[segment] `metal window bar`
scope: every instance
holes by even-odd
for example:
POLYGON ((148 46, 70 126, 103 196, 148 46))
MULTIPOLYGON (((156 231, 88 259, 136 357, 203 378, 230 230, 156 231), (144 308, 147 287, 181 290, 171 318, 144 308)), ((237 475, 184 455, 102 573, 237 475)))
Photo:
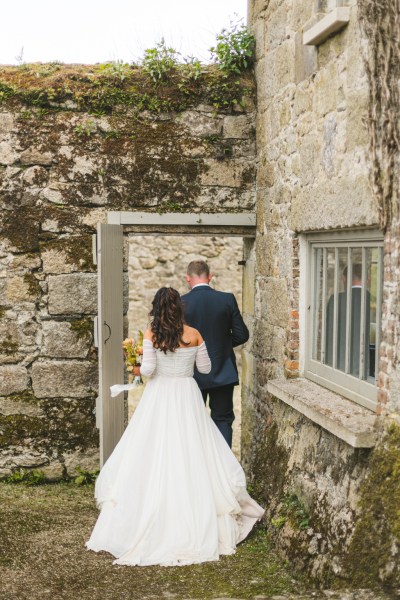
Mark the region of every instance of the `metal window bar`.
POLYGON ((326 246, 323 250, 323 266, 322 289, 322 312, 321 335, 321 362, 325 364, 325 360, 326 328, 326 307, 327 285, 327 249, 326 246))
POLYGON ((367 291, 366 278, 367 274, 366 267, 366 249, 364 246, 362 249, 362 273, 361 277, 362 281, 361 294, 361 304, 360 327, 360 351, 359 358, 360 356, 359 367, 359 379, 365 379, 365 366, 366 362, 365 349, 366 323, 366 297, 367 291))
POLYGON ((321 248, 315 248, 312 254, 313 268, 315 286, 313 292, 312 299, 313 297, 313 304, 311 314, 312 314, 313 332, 312 356, 314 360, 319 360, 318 353, 318 336, 319 326, 318 328, 320 305, 320 297, 321 281, 320 272, 321 248))
POLYGON ((333 341, 332 368, 337 368, 337 352, 338 330, 338 304, 339 296, 338 298, 339 278, 339 251, 336 246, 335 251, 334 281, 334 304, 333 327, 332 329, 333 341))
POLYGON ((383 263, 383 250, 381 246, 378 249, 377 276, 377 286, 376 309, 376 323, 375 346, 375 381, 377 381, 379 366, 379 356, 381 333, 381 324, 382 302, 382 291, 383 271, 382 267, 383 263))
POLYGON ((346 297, 346 327, 345 350, 345 373, 349 374, 350 370, 350 344, 351 322, 352 317, 351 313, 352 299, 352 250, 349 246, 348 250, 347 265, 346 297))

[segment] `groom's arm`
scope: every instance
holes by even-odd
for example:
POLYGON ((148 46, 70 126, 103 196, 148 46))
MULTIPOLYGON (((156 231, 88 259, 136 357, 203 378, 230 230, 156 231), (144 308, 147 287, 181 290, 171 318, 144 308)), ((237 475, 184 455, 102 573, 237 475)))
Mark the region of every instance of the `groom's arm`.
POLYGON ((231 325, 232 339, 232 343, 233 347, 235 347, 245 343, 249 338, 249 332, 240 312, 235 296, 232 293, 232 321, 231 325))

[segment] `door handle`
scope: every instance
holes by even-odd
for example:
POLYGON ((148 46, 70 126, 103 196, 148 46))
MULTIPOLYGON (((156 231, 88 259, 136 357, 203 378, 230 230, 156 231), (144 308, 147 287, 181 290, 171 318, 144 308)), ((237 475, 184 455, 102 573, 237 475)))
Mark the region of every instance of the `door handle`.
POLYGON ((105 321, 103 322, 104 326, 106 326, 108 328, 109 332, 108 336, 104 341, 104 343, 105 345, 110 338, 111 336, 111 329, 107 322, 105 321))

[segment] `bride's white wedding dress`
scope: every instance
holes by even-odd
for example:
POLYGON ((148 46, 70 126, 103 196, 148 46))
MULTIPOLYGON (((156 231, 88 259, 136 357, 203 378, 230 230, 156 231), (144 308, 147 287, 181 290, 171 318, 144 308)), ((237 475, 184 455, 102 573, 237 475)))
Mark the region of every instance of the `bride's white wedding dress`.
POLYGON ((95 496, 101 512, 86 547, 95 551, 107 551, 116 557, 115 564, 130 565, 182 565, 217 560, 221 554, 231 554, 235 552, 236 545, 246 537, 257 520, 261 518, 264 511, 248 494, 243 470, 205 408, 201 393, 193 377, 195 361, 200 372, 210 372, 210 363, 205 345, 178 349, 166 354, 154 348, 149 340, 145 340, 141 373, 151 375, 139 404, 121 439, 102 469, 96 483, 95 496))

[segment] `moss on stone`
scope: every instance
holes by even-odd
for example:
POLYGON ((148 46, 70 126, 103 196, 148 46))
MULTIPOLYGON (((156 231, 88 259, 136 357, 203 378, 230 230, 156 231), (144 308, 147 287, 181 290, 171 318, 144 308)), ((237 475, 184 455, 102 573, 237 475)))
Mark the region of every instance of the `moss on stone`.
POLYGON ((368 477, 361 487, 360 498, 360 512, 346 558, 347 569, 348 575, 355 584, 374 585, 381 583, 391 586, 400 586, 400 572, 398 558, 400 547, 400 426, 392 424, 381 443, 377 446, 372 455, 368 477))
POLYGON ((34 416, 29 416, 20 414, 16 415, 0 415, 0 448, 5 448, 11 446, 20 445, 22 441, 28 439, 32 440, 43 439, 47 436, 47 425, 41 418, 34 416))
POLYGON ((216 111, 230 111, 242 102, 242 97, 254 95, 254 84, 251 74, 225 76, 217 66, 211 65, 203 68, 200 76, 195 80, 188 80, 185 69, 177 66, 165 82, 155 84, 141 68, 134 66, 126 67, 123 80, 117 78, 110 70, 105 69, 100 65, 61 65, 56 69, 47 69, 46 77, 41 75, 48 65, 37 63, 20 67, 2 66, 0 70, 0 103, 12 105, 19 104, 53 111, 68 110, 90 112, 97 115, 113 113, 123 107, 129 107, 138 112, 146 110, 155 113, 173 111, 181 111, 202 102, 212 105, 216 111))
POLYGON ((80 271, 94 271, 92 251, 92 239, 90 235, 78 235, 49 241, 41 243, 41 251, 51 250, 64 253, 66 262, 80 271))
POLYGON ((30 296, 35 298, 39 296, 41 294, 41 290, 39 282, 34 275, 35 274, 30 273, 26 273, 23 278, 25 283, 27 284, 28 290, 30 296))
POLYGON ((0 305, 0 319, 2 319, 4 317, 7 310, 7 307, 3 305, 0 305))
POLYGON ((70 326, 71 330, 75 332, 78 338, 87 338, 92 336, 93 330, 93 320, 89 317, 85 318, 74 320, 70 322, 70 326))
POLYGON ((56 452, 61 453, 73 451, 79 449, 83 450, 98 446, 98 431, 95 426, 94 403, 93 398, 67 399, 36 399, 30 390, 8 397, 17 401, 37 403, 41 409, 43 416, 29 416, 20 414, 14 415, 0 415, 0 448, 15 446, 28 445, 30 449, 52 454, 56 452))
POLYGON ((5 339, 3 339, 0 343, 0 354, 11 356, 15 355, 18 352, 19 346, 17 342, 13 341, 12 336, 8 334, 5 339))
POLYGON ((24 390, 24 391, 12 394, 6 397, 10 400, 12 401, 31 404, 38 404, 42 401, 34 395, 33 388, 29 387, 24 390))

